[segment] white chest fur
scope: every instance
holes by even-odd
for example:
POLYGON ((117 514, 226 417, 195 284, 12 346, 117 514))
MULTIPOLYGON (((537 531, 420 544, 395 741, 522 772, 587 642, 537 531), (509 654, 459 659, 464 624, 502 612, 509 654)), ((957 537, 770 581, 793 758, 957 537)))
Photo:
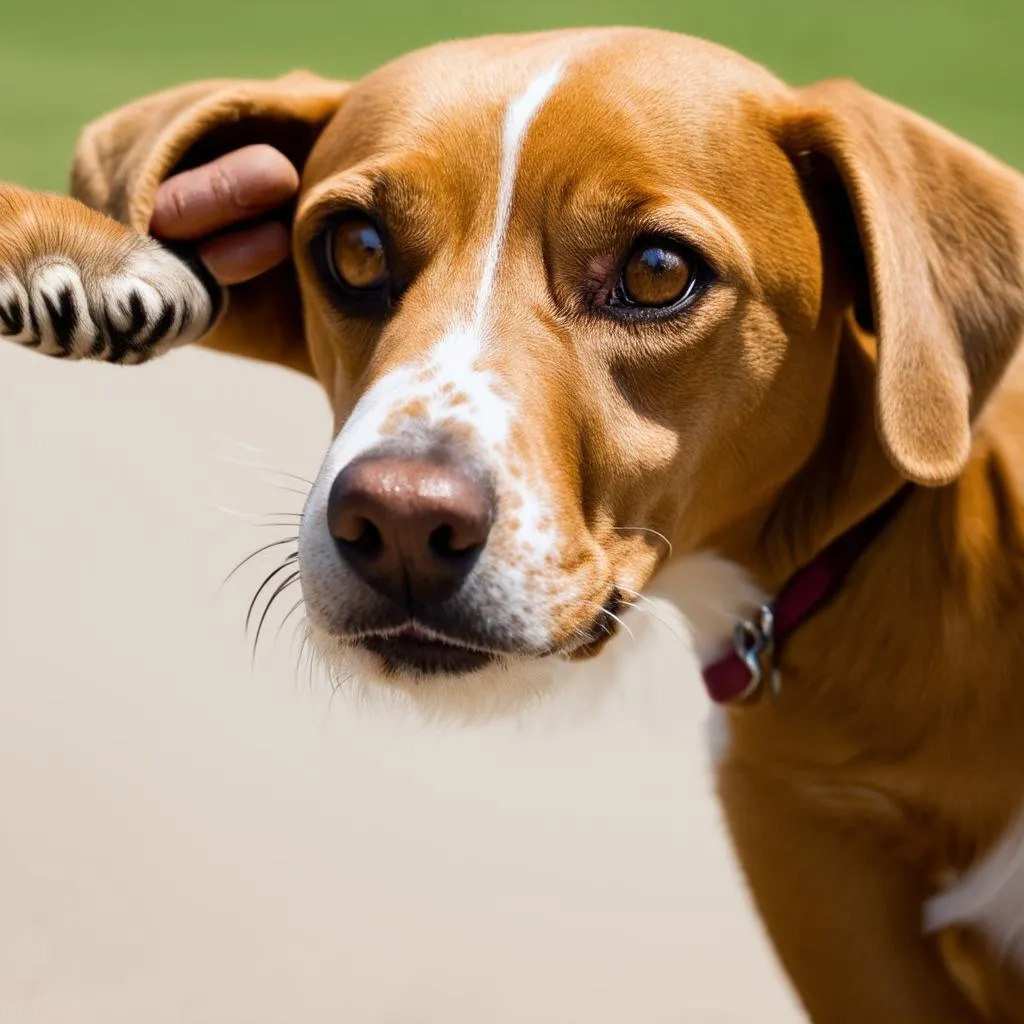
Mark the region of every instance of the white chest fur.
POLYGON ((983 934, 999 954, 1014 962, 1024 971, 1024 809, 1015 822, 986 856, 944 891, 926 903, 924 919, 926 931, 932 931, 956 924, 971 926, 983 934))

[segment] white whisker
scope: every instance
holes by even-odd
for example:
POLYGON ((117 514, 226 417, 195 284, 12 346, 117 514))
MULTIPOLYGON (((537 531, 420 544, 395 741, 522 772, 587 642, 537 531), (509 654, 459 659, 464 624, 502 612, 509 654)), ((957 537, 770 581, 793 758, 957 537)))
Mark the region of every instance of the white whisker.
POLYGON ((301 483, 309 487, 313 486, 313 481, 289 471, 280 470, 270 466, 228 456, 218 456, 218 460, 224 463, 252 470, 258 475, 263 474, 268 474, 272 476, 285 477, 301 483))
POLYGON ((636 604, 631 601, 623 601, 624 605, 642 615, 647 615, 654 621, 666 629, 673 638, 680 643, 686 645, 686 638, 676 630, 674 629, 672 625, 653 610, 636 604))
POLYGON ((294 516, 301 519, 301 513, 289 511, 263 512, 251 512, 234 509, 216 502, 211 502, 211 506, 216 510, 226 515, 245 520, 264 519, 274 516, 294 516))
POLYGON ((212 507, 218 511, 224 514, 235 517, 245 519, 257 517, 260 514, 233 509, 215 502, 211 502, 212 507))
POLYGON ((660 532, 652 528, 639 526, 618 526, 611 529, 619 532, 626 531, 634 531, 648 533, 660 539, 666 546, 668 558, 673 556, 673 545, 667 536, 660 532))
POLYGON ((627 623, 625 623, 623 619, 607 609, 603 607, 600 608, 600 613, 618 623, 627 633, 635 643, 636 638, 635 635, 627 623))
POLYGON ((648 607, 642 607, 636 604, 634 599, 623 603, 640 613, 646 614, 667 629, 671 635, 681 643, 686 643, 685 637, 676 630, 673 625, 660 614, 661 609, 657 603, 649 597, 634 589, 620 583, 615 586, 621 591, 628 593, 635 599, 644 601, 648 607))
POLYGON ((260 455, 265 454, 265 449, 239 439, 231 438, 221 435, 220 440, 224 443, 255 455, 260 455))

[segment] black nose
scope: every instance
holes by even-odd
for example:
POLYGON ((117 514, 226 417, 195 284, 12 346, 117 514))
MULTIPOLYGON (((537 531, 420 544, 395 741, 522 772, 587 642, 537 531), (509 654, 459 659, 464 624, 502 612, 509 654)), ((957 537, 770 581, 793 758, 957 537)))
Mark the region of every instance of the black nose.
POLYGON ((405 606, 435 604, 453 594, 468 576, 487 541, 494 515, 494 501, 488 489, 474 478, 454 468, 431 461, 380 457, 359 459, 345 468, 333 482, 328 505, 328 524, 339 551, 355 572, 378 592, 405 606))

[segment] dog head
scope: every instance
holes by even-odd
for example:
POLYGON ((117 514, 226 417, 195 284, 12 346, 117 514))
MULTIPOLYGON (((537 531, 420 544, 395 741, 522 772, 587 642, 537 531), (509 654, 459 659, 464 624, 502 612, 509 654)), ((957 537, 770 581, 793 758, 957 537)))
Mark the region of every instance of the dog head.
POLYGON ((170 171, 255 139, 277 143, 302 169, 291 266, 235 292, 212 345, 310 368, 334 409, 336 432, 304 510, 299 549, 302 587, 313 631, 333 658, 358 655, 362 669, 415 690, 466 690, 487 670, 595 654, 666 559, 712 549, 738 561, 768 587, 907 479, 934 486, 953 479, 966 462, 973 423, 1020 341, 1024 310, 1021 187, 1011 171, 929 123, 847 82, 794 91, 757 66, 708 42, 642 30, 599 30, 447 43, 400 59, 351 86, 296 75, 275 83, 211 84, 154 98, 88 130, 75 174, 80 194, 145 229, 156 183, 170 171))

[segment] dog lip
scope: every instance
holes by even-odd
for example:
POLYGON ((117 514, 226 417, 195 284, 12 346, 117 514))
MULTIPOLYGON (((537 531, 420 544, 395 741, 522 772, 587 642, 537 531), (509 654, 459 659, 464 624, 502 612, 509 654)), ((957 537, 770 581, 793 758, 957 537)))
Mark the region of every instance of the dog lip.
POLYGON ((626 603, 619 588, 614 587, 595 616, 585 628, 570 642, 557 649, 557 653, 571 660, 583 660, 591 658, 600 652, 608 641, 617 635, 621 622, 619 615, 626 603))
POLYGON ((466 651, 497 656, 503 652, 477 644, 426 626, 414 620, 411 620, 396 626, 362 630, 353 637, 354 642, 361 643, 370 640, 386 642, 390 641, 458 648, 466 651))
POLYGON ((410 623, 384 634, 385 638, 410 641, 422 643, 435 643, 454 646, 462 646, 471 647, 472 645, 464 644, 456 639, 437 633, 414 623, 410 623))
POLYGON ((453 675, 464 674, 484 667, 499 657, 499 652, 475 646, 464 641, 446 636, 414 623, 408 623, 396 628, 366 632, 354 639, 356 643, 380 657, 391 672, 411 671, 421 675, 453 675))

